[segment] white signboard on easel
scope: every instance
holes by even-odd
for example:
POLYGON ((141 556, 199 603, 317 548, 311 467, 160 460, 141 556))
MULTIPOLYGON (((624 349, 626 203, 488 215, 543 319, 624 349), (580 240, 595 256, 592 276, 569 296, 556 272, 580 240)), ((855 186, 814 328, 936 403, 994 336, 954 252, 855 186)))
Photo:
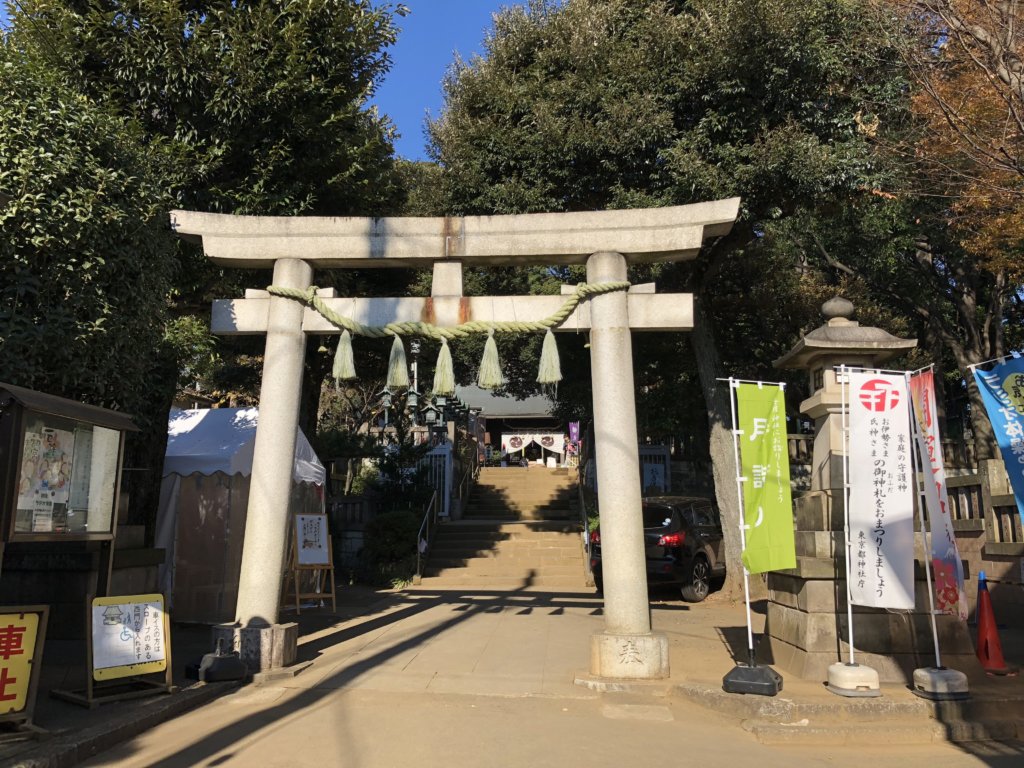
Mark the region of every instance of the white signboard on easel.
POLYGON ((331 564, 330 551, 330 542, 328 532, 327 516, 322 514, 316 515, 301 515, 295 515, 295 535, 297 562, 298 566, 327 566, 331 564))

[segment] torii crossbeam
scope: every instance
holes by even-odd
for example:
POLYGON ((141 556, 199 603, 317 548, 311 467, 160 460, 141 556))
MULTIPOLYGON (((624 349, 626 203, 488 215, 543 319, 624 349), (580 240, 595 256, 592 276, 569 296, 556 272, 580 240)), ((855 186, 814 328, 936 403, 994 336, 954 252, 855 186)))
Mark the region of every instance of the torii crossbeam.
MULTIPOLYGON (((693 259, 706 239, 728 234, 738 213, 739 198, 659 209, 478 217, 406 218, 252 217, 172 211, 171 226, 185 239, 200 240, 207 256, 223 266, 272 268, 274 286, 309 291, 314 268, 366 268, 413 267, 434 270, 431 298, 337 298, 330 289, 318 294, 332 310, 366 325, 421 321, 450 328, 473 319, 490 323, 536 321, 551 314, 563 302, 558 296, 464 297, 462 291, 462 266, 586 264, 588 283, 626 282, 628 264, 693 259)), ((603 677, 640 679, 669 676, 667 637, 651 631, 641 513, 641 494, 630 331, 688 330, 693 327, 691 294, 657 294, 649 284, 590 297, 553 331, 589 330, 605 595, 605 631, 592 636, 591 673, 603 677)), ((292 661, 295 648, 272 655, 266 652, 282 635, 277 621, 287 528, 286 514, 297 426, 306 335, 341 332, 317 312, 291 299, 253 289, 241 300, 214 301, 212 330, 219 334, 267 334, 236 617, 243 655, 260 670, 292 661)))

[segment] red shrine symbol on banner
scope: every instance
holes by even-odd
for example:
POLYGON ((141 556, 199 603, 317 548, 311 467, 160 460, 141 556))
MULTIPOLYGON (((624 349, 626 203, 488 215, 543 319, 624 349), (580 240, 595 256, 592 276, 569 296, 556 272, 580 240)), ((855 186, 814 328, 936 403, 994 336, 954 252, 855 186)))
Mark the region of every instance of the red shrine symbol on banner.
POLYGON ((899 403, 901 395, 899 389, 895 387, 888 381, 881 379, 874 379, 865 383, 861 388, 858 394, 859 400, 866 409, 873 412, 883 412, 894 409, 899 403))

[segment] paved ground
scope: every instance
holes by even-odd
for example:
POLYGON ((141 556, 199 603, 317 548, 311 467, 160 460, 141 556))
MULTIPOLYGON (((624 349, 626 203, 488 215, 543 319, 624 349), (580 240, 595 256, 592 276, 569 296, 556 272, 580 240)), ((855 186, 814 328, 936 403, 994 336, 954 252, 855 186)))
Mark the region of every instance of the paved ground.
MULTIPOLYGON (((304 617, 299 657, 314 663, 297 677, 258 687, 248 686, 157 727, 88 761, 88 766, 229 766, 374 768, 388 766, 676 766, 693 763, 708 766, 900 766, 1024 766, 1024 744, 989 742, 966 747, 942 743, 907 745, 868 730, 851 746, 766 746, 741 726, 741 717, 710 711, 677 693, 684 682, 720 690, 721 676, 733 666, 732 652, 746 647, 744 607, 714 598, 697 606, 669 600, 653 606, 654 626, 670 637, 672 680, 630 693, 600 693, 574 682, 588 670, 589 636, 603 628, 600 600, 591 593, 525 591, 510 593, 409 591, 393 593, 359 608, 367 614, 357 618, 304 617)), ((787 679, 781 699, 830 702, 838 700, 815 683, 787 679)), ((916 698, 900 686, 885 687, 885 700, 895 703, 916 698)), ((1024 697, 1024 677, 992 682, 1024 697)), ((755 630, 764 618, 755 614, 755 630)))

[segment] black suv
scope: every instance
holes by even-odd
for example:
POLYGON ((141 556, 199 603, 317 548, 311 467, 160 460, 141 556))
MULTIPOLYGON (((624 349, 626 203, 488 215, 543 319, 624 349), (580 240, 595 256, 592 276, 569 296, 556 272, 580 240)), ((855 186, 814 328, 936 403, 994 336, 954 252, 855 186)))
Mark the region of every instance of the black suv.
MULTIPOLYGON (((708 498, 681 496, 659 496, 643 498, 642 507, 648 584, 679 584, 682 597, 687 602, 700 602, 709 595, 711 579, 725 575, 725 565, 722 530, 718 510, 708 498)), ((603 589, 601 563, 600 530, 596 529, 590 535, 591 565, 598 592, 603 589)))

